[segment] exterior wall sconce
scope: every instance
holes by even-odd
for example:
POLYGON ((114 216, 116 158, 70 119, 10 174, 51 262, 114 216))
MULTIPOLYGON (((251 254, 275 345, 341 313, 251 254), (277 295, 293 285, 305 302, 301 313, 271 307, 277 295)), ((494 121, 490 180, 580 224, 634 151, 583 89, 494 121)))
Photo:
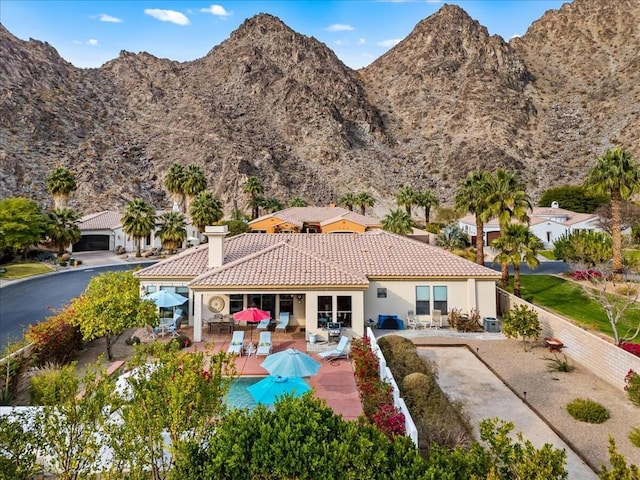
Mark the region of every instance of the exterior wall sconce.
POLYGON ((301 294, 297 294, 296 297, 299 304, 300 304, 303 297, 303 295, 301 294))

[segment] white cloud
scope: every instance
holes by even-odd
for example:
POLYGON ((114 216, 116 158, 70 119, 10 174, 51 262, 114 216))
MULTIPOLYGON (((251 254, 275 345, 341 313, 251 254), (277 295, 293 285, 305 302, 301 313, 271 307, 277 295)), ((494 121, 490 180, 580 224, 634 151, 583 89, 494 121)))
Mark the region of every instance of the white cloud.
POLYGON ((388 39, 377 43, 378 46, 385 47, 389 48, 394 46, 401 42, 402 39, 388 39))
POLYGON ((189 25, 190 21, 185 15, 179 12, 173 10, 153 9, 145 9, 144 13, 158 20, 184 26, 185 25, 189 25))
POLYGON ((97 46, 98 44, 98 40, 94 39, 90 39, 86 41, 86 44, 92 46, 97 46))
POLYGON ((359 38, 357 42, 358 45, 364 45, 366 43, 366 39, 364 38, 359 38))
POLYGON ((511 36, 510 39, 510 40, 516 38, 518 38, 522 35, 518 34, 515 34, 511 36))
POLYGON ((351 31, 355 30, 356 29, 352 26, 347 24, 331 24, 330 26, 325 29, 330 32, 351 31))
POLYGON ((342 40, 335 40, 334 43, 336 45, 344 45, 344 41, 342 40))
POLYGON ((200 12, 205 13, 209 13, 216 16, 221 17, 226 17, 231 16, 233 12, 228 11, 227 12, 223 6, 214 4, 207 8, 204 8, 200 9, 200 12))
POLYGON ((122 19, 106 14, 105 15, 104 13, 99 15, 98 19, 102 22, 113 23, 121 23, 122 19))

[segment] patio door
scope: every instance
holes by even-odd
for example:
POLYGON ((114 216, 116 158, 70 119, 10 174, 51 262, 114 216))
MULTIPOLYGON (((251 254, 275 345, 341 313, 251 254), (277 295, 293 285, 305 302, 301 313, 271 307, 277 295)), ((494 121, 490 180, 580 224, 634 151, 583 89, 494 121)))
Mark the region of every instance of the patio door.
POLYGON ((248 294, 248 307, 256 307, 262 310, 270 312, 271 318, 275 318, 276 294, 248 294))

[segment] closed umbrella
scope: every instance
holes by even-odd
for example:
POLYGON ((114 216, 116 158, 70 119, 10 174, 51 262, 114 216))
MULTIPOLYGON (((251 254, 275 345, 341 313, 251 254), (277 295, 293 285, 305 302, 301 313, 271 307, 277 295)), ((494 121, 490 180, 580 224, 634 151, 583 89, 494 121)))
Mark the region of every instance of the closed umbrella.
POLYGON ((295 349, 290 348, 286 350, 269 355, 260 365, 272 375, 287 377, 306 377, 316 375, 321 365, 314 359, 308 355, 295 349))
POLYGON ((299 377, 269 376, 246 388, 257 403, 268 404, 274 404, 278 396, 291 395, 298 397, 311 390, 311 387, 305 383, 303 379, 299 377))
POLYGON ((233 314, 234 320, 239 321, 246 321, 250 328, 250 343, 252 338, 253 327, 262 320, 270 318, 271 316, 270 312, 264 311, 255 307, 251 307, 238 312, 233 314))

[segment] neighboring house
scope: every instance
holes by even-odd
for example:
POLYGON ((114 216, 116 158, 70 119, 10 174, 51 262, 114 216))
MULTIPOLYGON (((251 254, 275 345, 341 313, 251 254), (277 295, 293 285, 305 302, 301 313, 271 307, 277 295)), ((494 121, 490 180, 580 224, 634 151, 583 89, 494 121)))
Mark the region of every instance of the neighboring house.
MULTIPOLYGON (((553 202, 551 207, 535 207, 529 215, 529 230, 542 241, 546 249, 551 249, 558 238, 566 234, 582 230, 603 231, 600 225, 600 218, 594 214, 576 213, 559 207, 558 202, 553 202)), ((497 218, 493 218, 484 225, 485 245, 490 245, 492 241, 500 236, 500 228, 497 218)), ((475 215, 471 214, 457 220, 460 228, 469 235, 473 245, 475 241, 476 230, 475 215)))
MULTIPOLYGON (((121 220, 122 218, 122 213, 117 211, 103 211, 86 215, 80 219, 79 226, 81 233, 81 238, 77 243, 72 246, 72 251, 75 252, 105 250, 106 251, 114 251, 119 246, 123 246, 127 252, 135 252, 135 246, 134 238, 129 236, 124 233, 121 220)), ((141 246, 142 250, 155 247, 161 248, 161 241, 153 233, 142 240, 141 246)), ((187 243, 192 242, 195 244, 199 243, 199 235, 196 228, 188 221, 186 228, 187 228, 187 243)), ((164 212, 157 212, 160 215, 164 212)))
POLYGON ((336 206, 332 203, 329 207, 292 207, 270 214, 262 216, 248 223, 249 231, 259 233, 350 233, 355 232, 360 233, 374 229, 380 229, 381 225, 379 220, 336 206))
POLYGON ((203 324, 216 313, 230 315, 252 305, 268 311, 275 320, 283 311, 290 314, 291 324, 327 340, 327 331, 322 328, 329 322, 341 322, 348 335, 363 336, 366 319, 377 320, 378 315, 395 315, 405 319, 409 310, 427 319, 435 308, 444 314, 454 307, 466 312, 476 308, 482 316, 492 317, 496 315, 495 281, 499 278, 499 272, 477 265, 438 247, 380 230, 344 235, 246 233, 226 239, 227 226, 206 227, 207 243, 134 273, 141 281, 141 290, 148 293, 161 289, 173 291, 189 298, 183 309, 189 310, 189 324, 194 325, 194 341, 201 341, 203 324))

